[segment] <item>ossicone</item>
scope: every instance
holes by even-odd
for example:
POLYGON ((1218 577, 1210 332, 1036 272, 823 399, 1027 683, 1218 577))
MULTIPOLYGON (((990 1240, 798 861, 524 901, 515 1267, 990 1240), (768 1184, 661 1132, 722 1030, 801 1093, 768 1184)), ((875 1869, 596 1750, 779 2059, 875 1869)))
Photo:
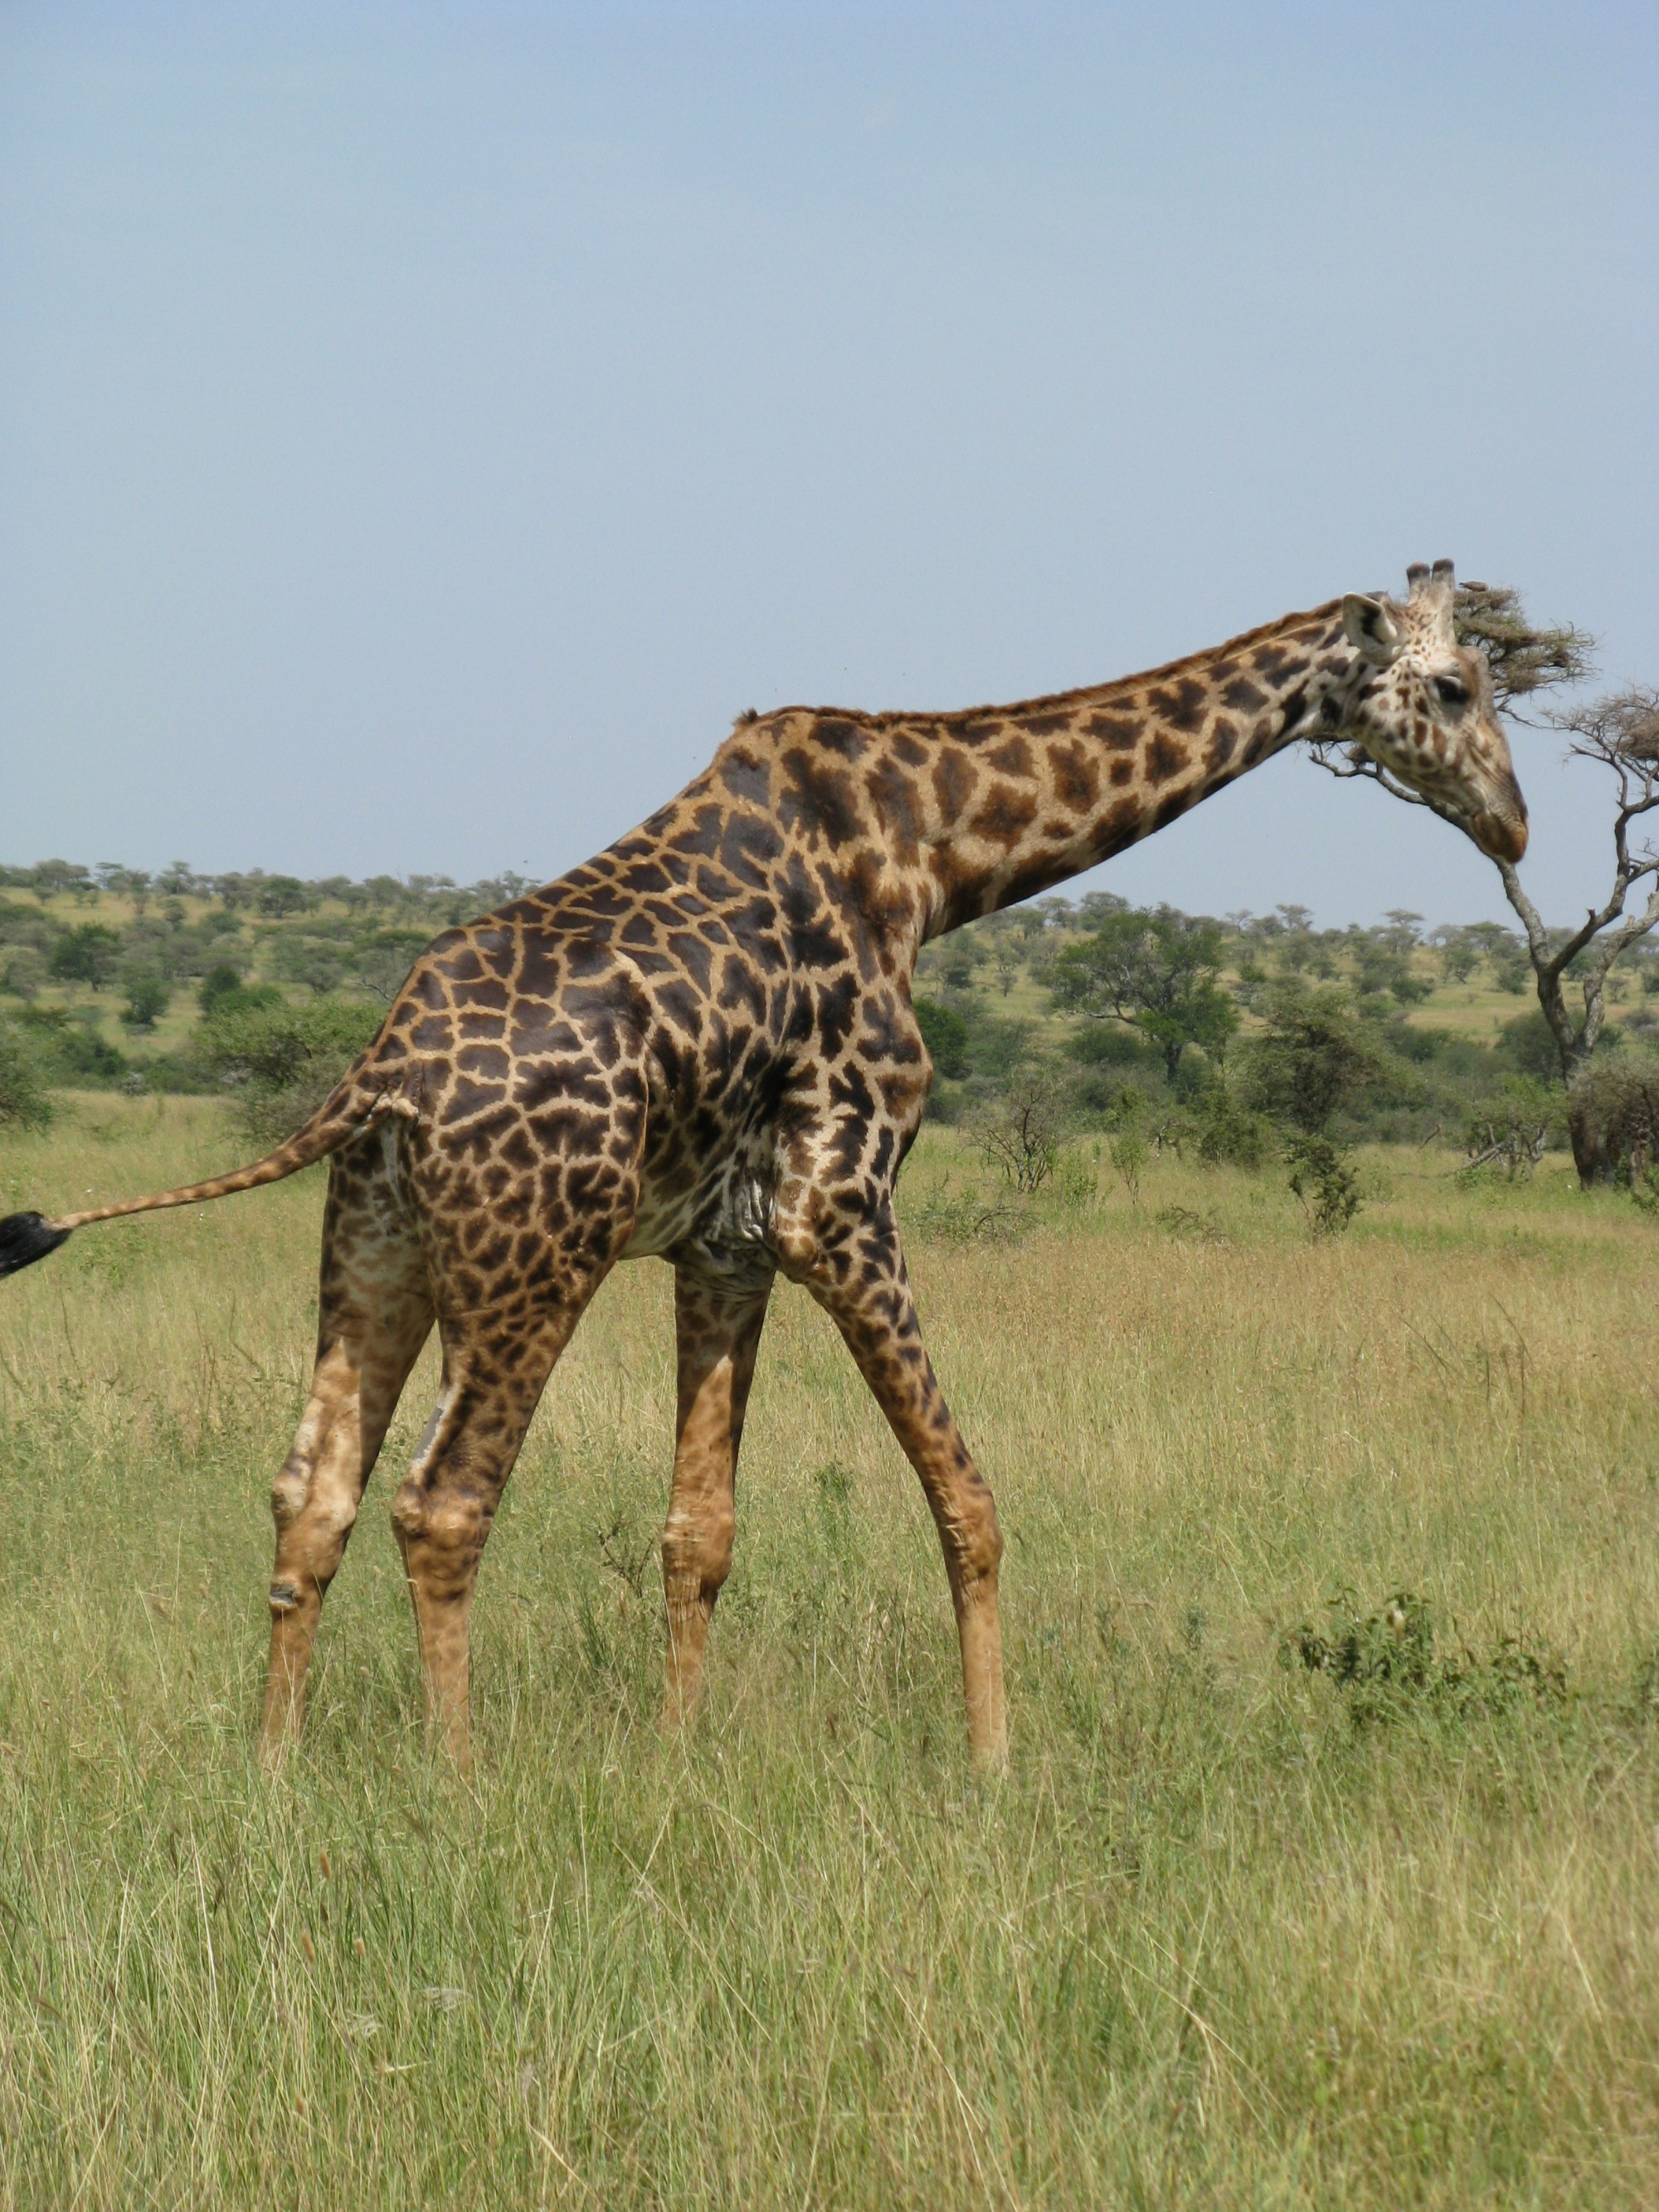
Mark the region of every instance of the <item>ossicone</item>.
POLYGON ((1407 570, 1409 604, 1426 610, 1449 609, 1455 592, 1455 564, 1450 559, 1439 558, 1430 566, 1420 562, 1411 564, 1407 570))

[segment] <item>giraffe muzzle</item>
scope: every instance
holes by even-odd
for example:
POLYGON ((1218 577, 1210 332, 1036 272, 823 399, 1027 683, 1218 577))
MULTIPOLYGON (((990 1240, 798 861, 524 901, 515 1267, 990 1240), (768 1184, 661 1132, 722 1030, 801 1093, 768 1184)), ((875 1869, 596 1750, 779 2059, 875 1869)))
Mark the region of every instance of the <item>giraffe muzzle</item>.
POLYGON ((1487 857, 1517 865, 1528 849, 1529 833, 1527 807, 1517 784, 1511 776, 1505 786, 1494 794, 1493 803, 1472 815, 1468 825, 1473 839, 1487 857))

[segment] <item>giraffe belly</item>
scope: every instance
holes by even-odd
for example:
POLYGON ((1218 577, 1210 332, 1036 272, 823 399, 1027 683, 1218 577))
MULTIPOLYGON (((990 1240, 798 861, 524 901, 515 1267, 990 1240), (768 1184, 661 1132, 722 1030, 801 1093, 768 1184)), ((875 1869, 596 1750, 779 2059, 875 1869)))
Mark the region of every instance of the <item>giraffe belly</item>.
POLYGON ((647 1169, 624 1259, 659 1255, 715 1273, 748 1273, 772 1265, 769 1243, 773 1198, 770 1179, 757 1163, 736 1156, 710 1164, 690 1182, 667 1173, 653 1176, 647 1169))

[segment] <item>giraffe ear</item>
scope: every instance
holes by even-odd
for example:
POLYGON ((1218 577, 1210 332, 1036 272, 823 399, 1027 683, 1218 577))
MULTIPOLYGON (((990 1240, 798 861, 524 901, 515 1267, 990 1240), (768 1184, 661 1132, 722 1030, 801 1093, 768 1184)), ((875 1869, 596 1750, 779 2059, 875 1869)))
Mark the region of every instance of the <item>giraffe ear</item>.
POLYGON ((1379 666, 1386 665, 1396 657, 1403 641, 1402 634, 1381 599, 1358 594, 1347 594, 1342 603, 1343 624, 1346 636, 1364 659, 1379 666))

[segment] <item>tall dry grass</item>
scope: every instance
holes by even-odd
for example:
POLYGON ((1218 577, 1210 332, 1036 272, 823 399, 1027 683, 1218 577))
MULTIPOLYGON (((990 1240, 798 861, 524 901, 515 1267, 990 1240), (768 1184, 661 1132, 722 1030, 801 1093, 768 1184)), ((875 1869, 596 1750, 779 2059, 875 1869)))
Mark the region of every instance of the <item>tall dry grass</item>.
MULTIPOLYGON (((1013 1245, 917 1243, 912 1260, 935 1361, 1003 1506, 1013 1775, 981 1788, 966 1767, 945 1577, 915 1487, 827 1325, 797 1292, 779 1291, 744 1446, 738 1565, 717 1613, 707 1722, 684 1749, 653 1734, 661 1652, 656 1557, 673 1397, 668 1277, 655 1265, 618 1272, 554 1379, 489 1547, 477 1619, 480 1771, 467 1788, 425 1757, 410 1621, 383 1506, 430 1404, 430 1370, 416 1376, 325 1616, 303 1751, 273 1784, 249 1755, 264 1658, 269 1493, 307 1379, 320 1178, 185 1214, 91 1231, 0 1291, 0 2199, 21 2205, 1304 2206, 1641 2205, 1659 2197, 1659 1466, 1655 1230, 1615 1199, 1584 1201, 1549 1173, 1530 1190, 1468 1192, 1410 1157, 1346 1241, 1316 1246, 1279 1188, 1155 1164, 1136 1206, 1086 1176, 1013 1245), (1444 1682, 1368 1694, 1285 1660, 1284 1631, 1415 1592, 1437 1614, 1444 1682), (1492 1662, 1506 1650, 1565 1668, 1565 1688, 1492 1662)), ((82 1102, 64 1127, 0 1152, 0 1210, 151 1187, 226 1161, 233 1140, 206 1102, 82 1102)), ((939 1223, 975 1170, 946 1135, 928 1135, 906 1184, 908 1213, 939 1223)))

